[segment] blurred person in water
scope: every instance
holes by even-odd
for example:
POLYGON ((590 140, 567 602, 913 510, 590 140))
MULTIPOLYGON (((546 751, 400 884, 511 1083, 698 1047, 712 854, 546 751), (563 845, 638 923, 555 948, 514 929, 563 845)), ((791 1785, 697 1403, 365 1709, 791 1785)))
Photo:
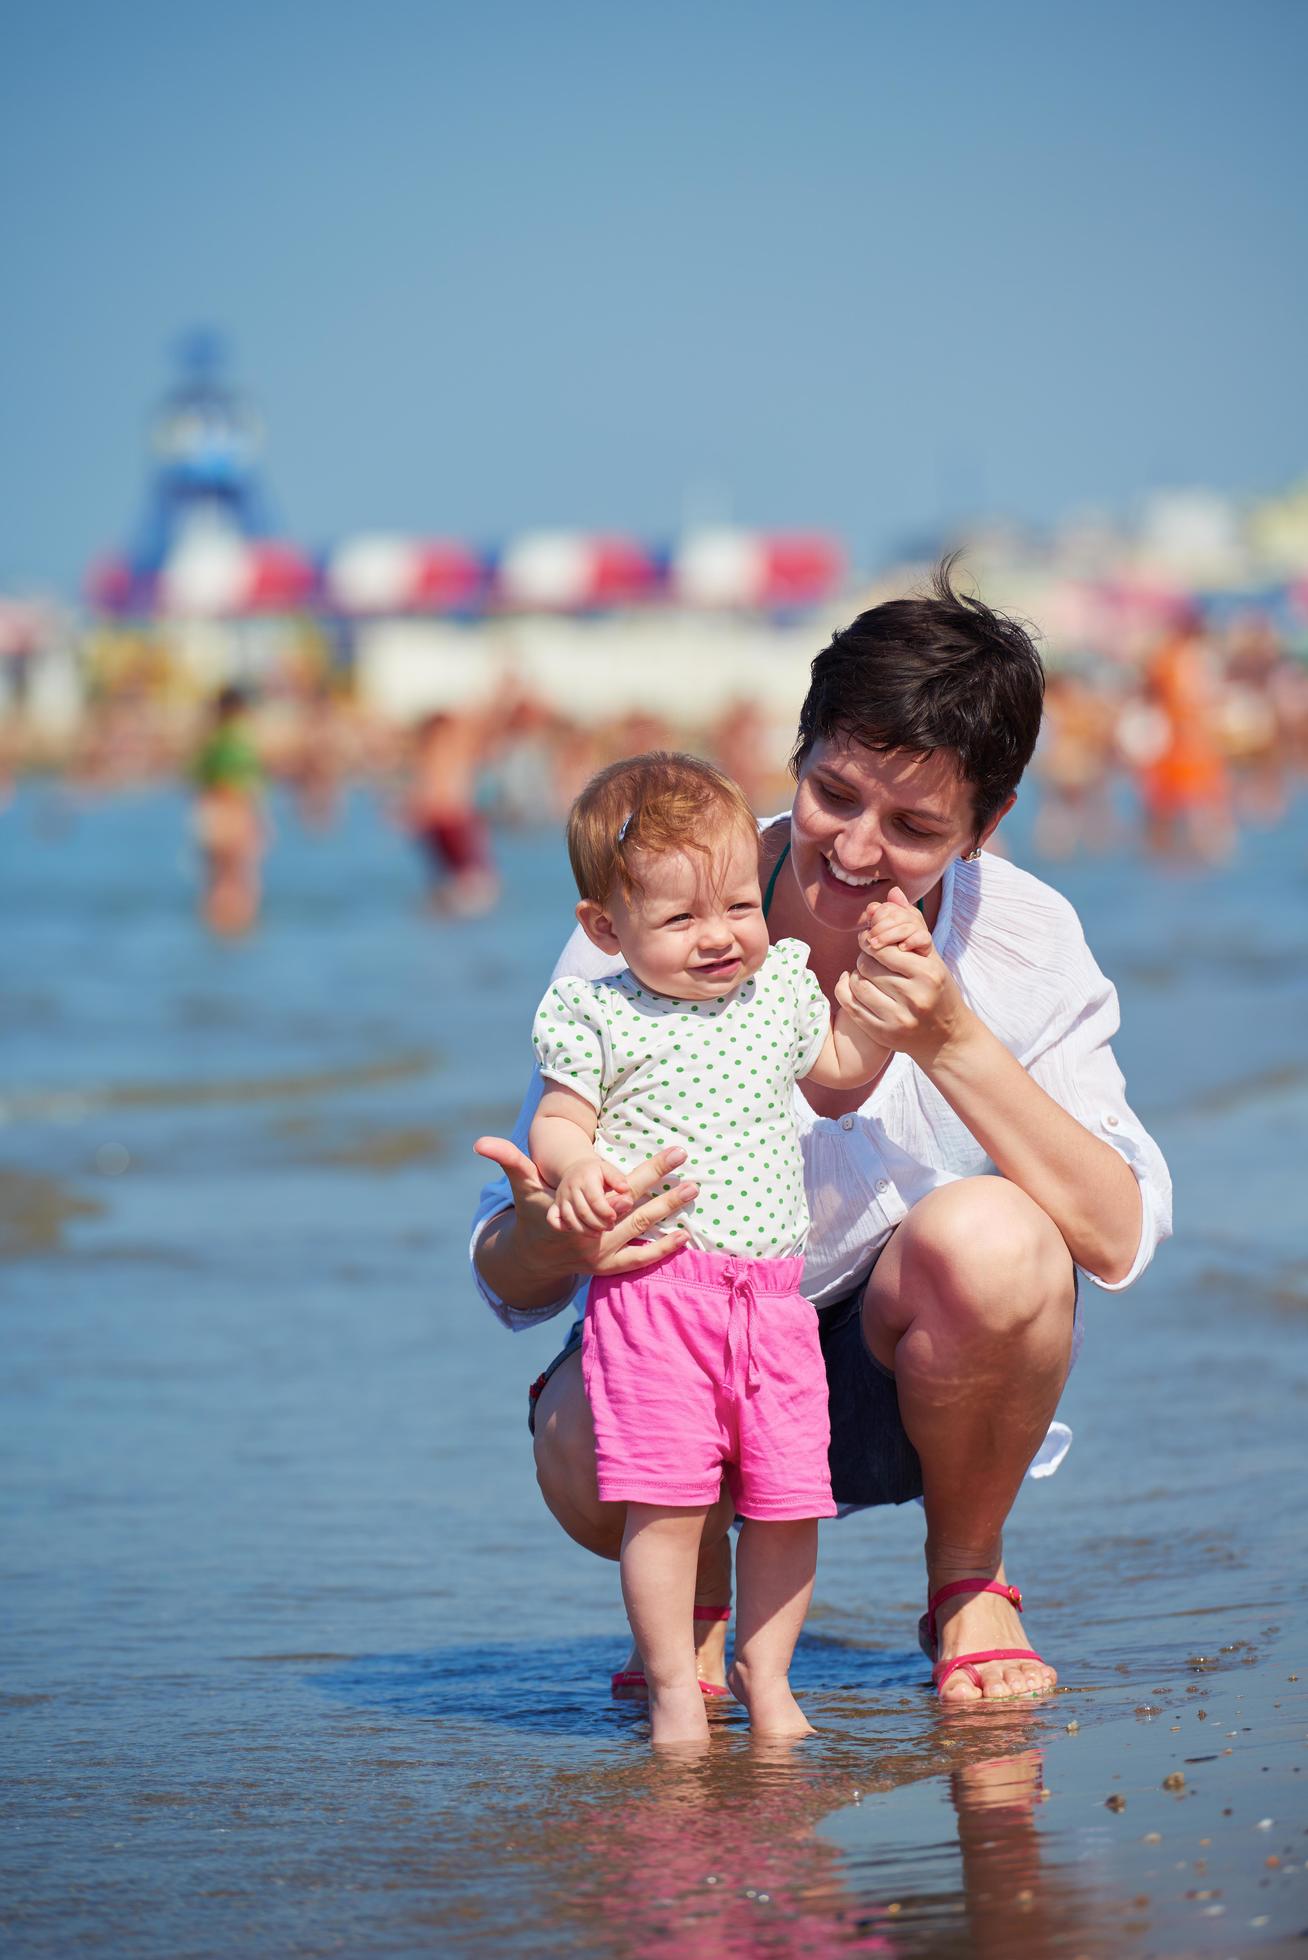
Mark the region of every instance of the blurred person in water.
POLYGON ((775 801, 777 771, 770 757, 770 732, 767 720, 756 703, 739 697, 730 703, 709 732, 711 750, 726 773, 739 783, 753 809, 759 813, 767 808, 769 796, 775 801))
POLYGON ((500 882, 491 854, 488 824, 476 805, 479 778, 490 749, 489 716, 476 710, 441 710, 425 716, 414 736, 409 784, 403 807, 403 819, 423 854, 430 878, 429 902, 433 910, 455 916, 475 916, 491 909, 499 896, 500 882))
POLYGON ((1110 702, 1081 675, 1066 671, 1050 676, 1046 687, 1044 724, 1035 762, 1042 787, 1036 823, 1036 844, 1046 857, 1068 857, 1080 849, 1101 850, 1108 846, 1113 828, 1110 790, 1115 716, 1110 702))
MULTIPOLYGON (((843 1091, 872 1084, 890 1055, 851 1010, 848 975, 837 983, 835 1011, 808 965, 809 948, 800 938, 770 942, 761 899, 758 825, 741 788, 698 757, 657 751, 612 764, 589 783, 568 816, 568 850, 581 899, 575 913, 589 945, 624 963, 614 976, 558 975, 535 1015, 533 1042, 545 1086, 530 1127, 529 1155, 556 1198, 551 1216, 560 1234, 599 1237, 632 1207, 626 1172, 671 1145, 686 1146, 685 1190, 694 1184, 695 1212, 651 1227, 650 1241, 628 1248, 626 1270, 593 1278, 586 1303, 583 1367, 597 1445, 599 1499, 627 1507, 620 1562, 623 1592, 643 1667, 613 1681, 648 1693, 655 1744, 707 1738, 703 1695, 721 1691, 696 1679, 693 1615, 721 1620, 722 1608, 695 1609, 698 1546, 725 1477, 741 1517, 737 1643, 730 1685, 763 1735, 811 1734, 788 1686, 788 1669, 814 1582, 819 1517, 834 1515, 829 1475, 826 1381, 814 1310, 798 1291, 809 1219, 794 1102, 798 1079, 843 1091)), ((895 890, 877 907, 867 946, 927 950, 931 942, 922 919, 895 890)))
MULTIPOLYGON (((1130 1107, 1111 1043, 1120 1023, 1115 990, 1093 961, 1074 910, 1060 894, 986 848, 1014 799, 1039 734, 1044 682, 1038 655, 1022 627, 954 588, 946 565, 928 596, 889 602, 863 613, 816 656, 793 755, 794 804, 761 826, 763 912, 770 941, 799 940, 829 1002, 847 974, 851 1008, 894 1058, 869 1091, 803 1084, 795 1099, 811 1224, 801 1291, 816 1306, 828 1388, 831 1490, 841 1510, 923 1500, 927 1607, 918 1631, 939 1697, 950 1704, 1048 1693, 1057 1674, 1027 1642, 1005 1564, 1004 1526, 1025 1475, 1052 1475, 1071 1438, 1054 1416, 1079 1341, 1078 1276, 1115 1293, 1134 1281, 1171 1230, 1171 1182, 1160 1152, 1130 1107), (894 890, 919 907, 933 942, 928 952, 861 948, 860 936, 894 890)), ((543 1090, 536 1072, 512 1138, 481 1140, 503 1174, 484 1190, 471 1234, 474 1277, 487 1304, 509 1328, 531 1327, 568 1306, 583 1278, 630 1264, 632 1244, 687 1210, 682 1148, 662 1149, 626 1173, 632 1206, 603 1234, 558 1231, 555 1192, 529 1156, 530 1126, 543 1090)), ((537 1476, 548 1506, 571 1537, 601 1557, 620 1557, 627 1508, 599 1494, 594 1431, 575 1327, 531 1397, 537 1476)), ((722 1683, 733 1497, 726 1489, 703 1525, 694 1600, 697 1673, 722 1683)), ((555 972, 597 976, 615 969, 578 928, 555 972)))
POLYGON ((212 930, 225 936, 249 931, 257 921, 261 897, 260 866, 266 842, 262 792, 264 770, 248 726, 246 697, 240 687, 224 686, 212 705, 209 730, 191 766, 195 793, 193 829, 202 856, 202 916, 212 930))
POLYGON ((1147 845, 1156 855, 1190 856, 1208 864, 1228 860, 1235 843, 1229 771, 1221 727, 1221 695, 1210 648, 1196 618, 1186 616, 1154 651, 1146 669, 1144 699, 1152 718, 1154 740, 1135 756, 1138 786, 1145 813, 1147 845))
POLYGON ((1237 808, 1242 819, 1269 826, 1279 823, 1287 813, 1293 764, 1292 707, 1295 685, 1302 676, 1282 648, 1271 621, 1255 611, 1234 621, 1226 643, 1220 714, 1225 750, 1231 767, 1237 808))

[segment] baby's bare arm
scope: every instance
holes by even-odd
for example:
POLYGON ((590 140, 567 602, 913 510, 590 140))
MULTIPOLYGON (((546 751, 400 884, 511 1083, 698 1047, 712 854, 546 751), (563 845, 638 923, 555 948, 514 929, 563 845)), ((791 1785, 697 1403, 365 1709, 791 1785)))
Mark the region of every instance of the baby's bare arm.
POLYGON ((824 1087, 851 1088, 871 1083, 880 1074, 888 1059, 890 1051, 868 1034, 852 1016, 845 1012, 848 975, 842 975, 836 987, 836 1007, 825 1043, 807 1079, 824 1087))
POLYGON ((629 1181, 593 1149, 597 1115, 589 1101, 562 1085, 548 1084, 530 1128, 530 1152, 544 1181, 555 1187, 555 1201, 549 1212, 549 1222, 556 1230, 600 1234, 612 1227, 632 1206, 629 1181))
MULTIPOLYGON (((852 1000, 846 973, 837 983, 831 1030, 809 1078, 824 1087, 851 1088, 873 1083, 885 1068, 890 1052, 849 1010, 852 1000)), ((925 954, 932 950, 932 939, 920 913, 900 897, 870 905, 858 940, 864 953, 873 954, 882 947, 897 945, 904 951, 925 954)))
POLYGON ((547 1083, 530 1127, 529 1144, 530 1154, 545 1182, 556 1187, 565 1173, 575 1165, 596 1157, 594 1142, 598 1113, 585 1098, 562 1085, 547 1083))

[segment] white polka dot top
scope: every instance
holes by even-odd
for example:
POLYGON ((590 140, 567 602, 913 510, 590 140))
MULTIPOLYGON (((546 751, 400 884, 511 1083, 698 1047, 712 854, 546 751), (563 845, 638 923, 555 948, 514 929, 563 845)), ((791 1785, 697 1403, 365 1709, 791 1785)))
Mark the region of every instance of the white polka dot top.
POLYGON ((659 1234, 686 1227, 693 1246, 758 1259, 798 1256, 809 1225, 794 1085, 813 1069, 830 1025, 830 1007, 807 963, 810 948, 791 938, 771 946, 764 967, 729 993, 708 1001, 683 1001, 649 991, 628 968, 603 979, 559 975, 537 1010, 532 1037, 542 1075, 583 1095, 597 1110, 596 1148, 621 1170, 630 1170, 661 1148, 679 1144, 688 1154, 677 1178, 693 1178, 701 1189, 692 1209, 654 1229, 659 1234))

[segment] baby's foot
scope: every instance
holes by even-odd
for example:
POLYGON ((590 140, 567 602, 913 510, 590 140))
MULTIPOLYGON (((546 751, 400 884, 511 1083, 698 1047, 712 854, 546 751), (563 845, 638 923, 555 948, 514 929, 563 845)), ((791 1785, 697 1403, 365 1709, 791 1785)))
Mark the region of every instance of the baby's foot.
POLYGON ((751 1728, 757 1735, 771 1737, 802 1737, 817 1733, 797 1705, 785 1675, 768 1678, 751 1677, 741 1663, 735 1662, 728 1673, 728 1685, 735 1696, 748 1710, 751 1728))
POLYGON ((709 1731, 703 1697, 698 1682, 692 1678, 690 1682, 659 1688, 651 1684, 649 1694, 649 1707, 653 1744, 657 1747, 708 1741, 709 1731))

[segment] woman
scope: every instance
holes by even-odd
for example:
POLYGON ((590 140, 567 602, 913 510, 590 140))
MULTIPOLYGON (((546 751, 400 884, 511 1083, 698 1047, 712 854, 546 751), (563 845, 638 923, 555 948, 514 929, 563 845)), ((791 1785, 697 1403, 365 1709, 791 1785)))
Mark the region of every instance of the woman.
MULTIPOLYGON (((1119 1024, 1115 991, 1093 963, 1072 908, 1047 886, 982 849, 1012 805, 1039 731, 1044 673, 1023 629, 953 590, 944 567, 929 598, 891 602, 863 614, 816 658, 798 729, 793 810, 763 829, 763 875, 770 937, 800 937, 826 993, 852 968, 857 1006, 893 1058, 869 1094, 806 1089, 801 1121, 812 1227, 803 1288, 818 1308, 830 1397, 833 1494, 845 1506, 924 1499, 928 1611, 921 1631, 941 1697, 949 1702, 1048 1692, 1056 1672, 1031 1651, 1003 1565, 1002 1529, 1023 1477, 1042 1448, 1072 1359, 1078 1272, 1111 1291, 1131 1283, 1170 1230, 1170 1181, 1159 1151, 1132 1114, 1109 1043, 1119 1024), (935 944, 932 953, 860 955, 856 937, 867 906, 898 886, 921 907, 935 944), (876 1260, 866 1247, 896 1226, 876 1260)), ((661 1153, 633 1183, 642 1203, 594 1249, 547 1226, 551 1196, 521 1148, 541 1086, 534 1080, 513 1140, 485 1139, 477 1146, 504 1174, 484 1193, 473 1235, 474 1270, 484 1296, 509 1326, 529 1325, 563 1308, 583 1272, 623 1270, 660 1254, 635 1242, 650 1224, 679 1210, 677 1191, 657 1192, 679 1153, 661 1153)), ((572 1538, 604 1557, 619 1556, 623 1508, 598 1501, 589 1415, 574 1336, 543 1378, 535 1404, 536 1471, 548 1505, 572 1538)), ((721 1683, 724 1627, 707 1615, 730 1599, 729 1505, 710 1515, 701 1552, 696 1629, 702 1678, 721 1683)), ((601 971, 578 932, 557 970, 601 971)))

